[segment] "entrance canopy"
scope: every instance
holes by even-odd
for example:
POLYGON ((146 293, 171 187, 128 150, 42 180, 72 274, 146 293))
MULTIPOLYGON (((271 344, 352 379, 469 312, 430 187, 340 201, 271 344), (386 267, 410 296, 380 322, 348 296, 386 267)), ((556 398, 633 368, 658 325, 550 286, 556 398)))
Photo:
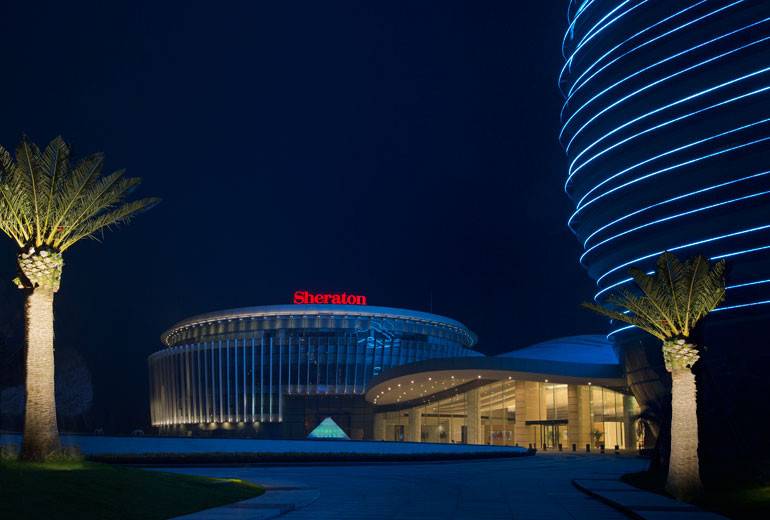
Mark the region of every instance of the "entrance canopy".
POLYGON ((512 380, 548 382, 581 385, 599 385, 605 387, 626 387, 622 369, 611 342, 603 336, 590 335, 561 338, 545 342, 497 356, 433 359, 394 367, 371 379, 365 396, 367 401, 379 406, 388 405, 408 406, 439 393, 465 389, 494 381, 512 380))

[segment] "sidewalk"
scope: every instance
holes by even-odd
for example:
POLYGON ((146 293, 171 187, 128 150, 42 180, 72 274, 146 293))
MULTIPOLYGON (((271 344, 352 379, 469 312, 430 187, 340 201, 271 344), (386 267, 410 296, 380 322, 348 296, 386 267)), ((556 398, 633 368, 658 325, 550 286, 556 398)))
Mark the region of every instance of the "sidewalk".
POLYGON ((177 520, 266 520, 308 506, 320 497, 319 489, 281 484, 261 484, 267 490, 264 494, 258 497, 214 508, 207 509, 191 514, 177 517, 177 520))
POLYGON ((581 478, 572 480, 575 487, 623 512, 632 518, 640 520, 727 520, 726 517, 710 512, 704 511, 693 505, 685 503, 654 493, 645 491, 625 483, 615 478, 603 478, 589 479, 581 478))

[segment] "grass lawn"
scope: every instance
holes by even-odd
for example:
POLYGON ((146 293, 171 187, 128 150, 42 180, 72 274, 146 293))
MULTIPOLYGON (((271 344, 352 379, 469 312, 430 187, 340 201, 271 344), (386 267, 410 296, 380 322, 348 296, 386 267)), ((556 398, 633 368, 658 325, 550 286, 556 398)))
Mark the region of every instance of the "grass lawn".
MULTIPOLYGON (((735 519, 747 519, 770 518, 770 486, 751 486, 744 489, 727 488, 717 489, 712 488, 706 490, 705 497, 696 504, 700 507, 726 516, 735 519)), ((660 494, 664 494, 665 475, 645 471, 643 472, 624 475, 621 480, 640 488, 660 494)))
POLYGON ((48 519, 165 519, 258 496, 265 491, 259 486, 238 480, 229 480, 190 476, 127 468, 90 462, 22 463, 4 460, 0 464, 0 509, 3 518, 48 519))

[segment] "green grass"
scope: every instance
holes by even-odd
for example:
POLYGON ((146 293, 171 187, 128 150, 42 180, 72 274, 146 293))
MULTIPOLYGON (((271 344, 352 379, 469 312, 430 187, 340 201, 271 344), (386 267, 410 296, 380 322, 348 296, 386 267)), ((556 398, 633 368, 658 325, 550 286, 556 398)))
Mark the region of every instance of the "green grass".
MULTIPOLYGON (((770 518, 770 486, 745 484, 743 489, 737 488, 734 481, 729 479, 720 486, 713 485, 706 489, 705 496, 695 504, 701 508, 721 514, 733 519, 745 519, 770 518)), ((630 484, 643 489, 668 496, 664 491, 665 479, 665 474, 644 471, 625 475, 620 479, 630 484)))
POLYGON ((3 518, 48 519, 66 520, 71 519, 165 519, 254 497, 264 493, 264 488, 241 480, 217 479, 126 468, 90 462, 21 463, 14 461, 1 460, 0 465, 0 510, 3 518))

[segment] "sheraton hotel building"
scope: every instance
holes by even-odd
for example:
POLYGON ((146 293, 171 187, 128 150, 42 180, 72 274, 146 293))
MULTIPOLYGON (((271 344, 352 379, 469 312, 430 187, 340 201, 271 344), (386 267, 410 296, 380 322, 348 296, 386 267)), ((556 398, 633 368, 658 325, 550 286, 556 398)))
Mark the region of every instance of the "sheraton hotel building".
POLYGON ((149 357, 151 421, 163 434, 174 435, 292 439, 304 439, 328 416, 352 439, 556 447, 560 444, 636 448, 639 442, 630 419, 639 409, 627 388, 616 352, 605 336, 578 336, 551 340, 497 356, 486 356, 474 350, 478 337, 460 322, 430 313, 366 305, 365 297, 345 297, 354 304, 303 303, 309 301, 335 301, 335 295, 311 295, 298 291, 292 304, 234 309, 191 317, 175 325, 160 337, 167 347, 149 357))

